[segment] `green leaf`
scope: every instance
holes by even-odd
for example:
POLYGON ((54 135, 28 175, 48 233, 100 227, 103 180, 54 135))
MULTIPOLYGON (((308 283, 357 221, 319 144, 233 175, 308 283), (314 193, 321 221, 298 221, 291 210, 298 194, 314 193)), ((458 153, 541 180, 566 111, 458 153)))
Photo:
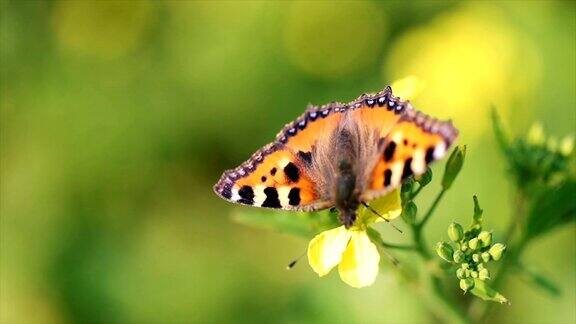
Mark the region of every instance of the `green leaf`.
POLYGON ((274 211, 258 210, 251 210, 245 209, 236 211, 232 215, 232 219, 240 223, 256 227, 269 229, 284 233, 300 236, 310 239, 319 232, 340 226, 336 217, 328 212, 310 213, 301 213, 274 211))
POLYGON ((490 287, 485 282, 477 278, 474 281, 474 288, 470 292, 474 295, 486 301, 492 301, 497 302, 503 304, 510 304, 509 300, 501 294, 490 287))
POLYGON ((501 149, 504 153, 508 152, 510 147, 509 141, 504 131, 504 128, 495 106, 493 106, 492 109, 492 115, 491 113, 492 121, 492 125, 495 136, 498 143, 501 149))
POLYGON ((522 279, 539 288, 551 295, 557 298, 561 294, 561 290, 556 283, 555 283, 550 279, 538 272, 535 268, 522 265, 517 265, 520 270, 521 276, 522 279))
POLYGON ((576 199, 573 198, 576 191, 576 181, 572 180, 567 180, 556 187, 545 191, 533 200, 530 209, 526 226, 526 235, 527 239, 532 239, 558 227, 576 221, 576 199))

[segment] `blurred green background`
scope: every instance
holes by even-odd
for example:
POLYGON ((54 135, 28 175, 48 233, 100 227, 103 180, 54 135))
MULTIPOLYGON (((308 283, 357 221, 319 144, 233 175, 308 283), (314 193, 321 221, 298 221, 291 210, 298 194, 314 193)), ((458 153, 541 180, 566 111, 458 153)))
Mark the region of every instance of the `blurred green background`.
MULTIPOLYGON (((417 296, 385 269, 373 287, 357 290, 344 285, 335 273, 320 280, 303 261, 291 272, 284 266, 306 249, 304 240, 231 222, 231 212, 243 208, 218 199, 211 189, 223 170, 236 166, 273 138, 282 125, 299 115, 309 102, 320 104, 335 100, 348 101, 365 92, 377 91, 399 78, 414 74, 426 85, 414 103, 419 109, 441 118, 452 118, 461 132, 459 143, 468 145, 467 163, 461 175, 427 228, 430 245, 445 237, 444 230, 452 219, 467 224, 472 209, 471 196, 478 193, 485 212, 485 228, 494 228, 498 239, 509 218, 511 189, 489 125, 490 104, 494 103, 512 131, 522 135, 534 120, 540 120, 550 134, 560 137, 576 130, 576 6, 574 1, 479 2, 449 1, 406 2, 402 1, 304 2, 0 1, 1 220, 0 323, 83 323, 357 322, 435 323, 417 296)), ((576 238, 574 225, 549 234, 527 250, 526 259, 563 287, 563 295, 552 299, 515 278, 501 291, 513 301, 511 307, 497 307, 497 323, 576 323, 576 238)), ((427 207, 435 190, 427 190, 419 202, 427 207)), ((391 241, 408 239, 384 228, 391 241)))

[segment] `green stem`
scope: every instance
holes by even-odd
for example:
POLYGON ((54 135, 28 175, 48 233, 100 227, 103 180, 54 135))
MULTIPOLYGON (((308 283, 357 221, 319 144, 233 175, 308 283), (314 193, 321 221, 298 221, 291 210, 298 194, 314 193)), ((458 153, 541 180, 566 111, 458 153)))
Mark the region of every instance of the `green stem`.
POLYGON ((429 209, 421 221, 415 227, 422 228, 430 218, 446 191, 446 189, 442 188, 442 189, 436 197, 434 201, 429 209))
POLYGON ((420 223, 412 225, 412 235, 415 248, 420 257, 423 267, 422 275, 425 277, 424 280, 425 288, 422 293, 423 297, 427 300, 430 310, 444 322, 451 323, 467 323, 469 322, 465 312, 447 295, 442 286, 441 280, 433 268, 433 255, 427 247, 425 243, 423 232, 423 227, 429 219, 435 210, 443 196, 446 190, 442 189, 420 223))
POLYGON ((420 184, 416 190, 412 192, 411 199, 412 200, 417 197, 417 196, 421 190, 422 190, 424 186, 421 185, 420 184))
MULTIPOLYGON (((524 196, 521 192, 517 192, 516 198, 510 222, 506 231, 503 242, 509 245, 507 254, 499 265, 498 270, 492 280, 492 287, 498 291, 503 285, 510 272, 518 262, 518 260, 528 241, 523 238, 520 239, 514 244, 513 239, 519 227, 521 228, 526 217, 525 213, 527 209, 526 200, 524 196)), ((493 312, 494 307, 494 303, 481 303, 480 301, 470 304, 469 313, 473 318, 477 318, 479 322, 486 322, 493 312)))
POLYGON ((421 290, 422 297, 426 300, 430 310, 444 322, 449 323, 467 323, 469 322, 464 311, 458 307, 456 303, 448 297, 443 289, 441 280, 435 273, 433 269, 433 263, 432 254, 426 246, 421 227, 413 225, 413 236, 414 244, 422 262, 422 276, 424 276, 424 288, 426 289, 421 290))

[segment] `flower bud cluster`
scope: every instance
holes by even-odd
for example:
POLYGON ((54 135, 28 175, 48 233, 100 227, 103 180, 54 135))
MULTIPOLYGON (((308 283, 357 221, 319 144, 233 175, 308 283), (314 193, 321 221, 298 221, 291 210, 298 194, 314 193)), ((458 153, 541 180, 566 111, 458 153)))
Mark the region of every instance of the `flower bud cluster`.
POLYGON ((483 281, 490 279, 490 273, 486 266, 489 262, 500 260, 507 247, 503 244, 493 242, 492 233, 487 231, 465 231, 460 224, 454 222, 449 225, 447 232, 450 242, 441 242, 437 243, 436 250, 437 254, 445 261, 453 264, 457 266, 455 274, 460 281, 460 288, 465 292, 474 288, 475 283, 474 278, 483 281))
POLYGON ((546 134, 541 124, 537 123, 532 126, 526 136, 518 138, 506 148, 506 157, 510 166, 510 170, 515 177, 518 186, 524 188, 534 187, 538 188, 553 187, 558 183, 574 175, 574 170, 571 166, 576 155, 574 149, 574 134, 568 135, 560 139, 551 135, 546 134))

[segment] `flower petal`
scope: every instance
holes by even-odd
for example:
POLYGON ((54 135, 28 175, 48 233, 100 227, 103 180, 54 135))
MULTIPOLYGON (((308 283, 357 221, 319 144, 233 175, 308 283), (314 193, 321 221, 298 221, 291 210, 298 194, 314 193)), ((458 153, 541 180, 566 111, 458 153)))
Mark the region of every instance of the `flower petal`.
POLYGON ((359 218, 364 220, 366 224, 367 223, 378 222, 384 221, 384 219, 391 220, 396 218, 401 215, 402 211, 400 192, 401 190, 397 189, 381 197, 369 202, 369 205, 376 211, 380 213, 383 216, 381 217, 374 215, 374 213, 363 206, 361 206, 358 212, 359 218))
POLYGON ((352 287, 359 288, 372 285, 375 280, 379 270, 378 266, 380 258, 376 245, 372 243, 365 231, 350 231, 352 234, 350 241, 342 257, 342 260, 338 268, 341 279, 346 283, 352 287))
POLYGON ((351 232, 347 230, 344 226, 340 226, 340 227, 323 232, 315 236, 309 243, 307 252, 309 264, 316 273, 320 276, 324 276, 341 261, 343 253, 347 246, 351 236, 351 232))

